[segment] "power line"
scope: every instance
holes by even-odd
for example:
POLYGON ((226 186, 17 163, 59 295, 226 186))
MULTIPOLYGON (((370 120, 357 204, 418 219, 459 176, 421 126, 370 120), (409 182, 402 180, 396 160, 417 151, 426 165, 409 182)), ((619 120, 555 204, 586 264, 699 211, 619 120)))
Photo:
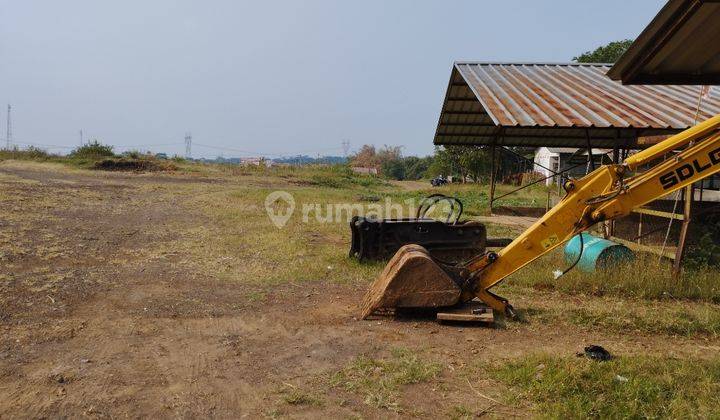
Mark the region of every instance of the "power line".
POLYGON ((196 146, 212 149, 224 151, 229 151, 246 154, 253 155, 276 156, 282 156, 278 154, 276 154, 250 151, 221 146, 216 146, 198 143, 195 143, 196 146))
MULTIPOLYGON (((338 150, 343 150, 343 147, 332 147, 281 154, 275 153, 270 153, 233 148, 232 147, 218 146, 200 143, 194 143, 194 145, 199 147, 223 151, 239 153, 249 155, 276 157, 287 157, 305 155, 313 155, 323 151, 338 150)), ((193 143, 191 133, 188 132, 185 136, 185 143, 177 142, 153 144, 119 145, 113 144, 107 144, 116 148, 133 149, 131 148, 144 149, 149 149, 154 147, 173 146, 179 146, 184 144, 186 147, 186 156, 191 157, 193 143)), ((14 141, 15 144, 61 149, 75 149, 77 146, 57 145, 31 141, 14 141)))
MULTIPOLYGON (((122 145, 108 144, 111 146, 119 148, 146 148, 166 146, 175 146, 185 144, 183 143, 176 142, 174 143, 152 144, 126 145, 122 145)), ((14 144, 28 145, 33 146, 40 146, 52 148, 69 149, 74 149, 76 146, 56 145, 36 142, 26 141, 21 141, 15 140, 14 144)))
POLYGON ((251 155, 266 156, 274 156, 278 157, 287 156, 295 156, 305 154, 315 154, 321 151, 334 150, 341 150, 341 147, 331 147, 327 148, 310 150, 302 151, 294 153, 285 153, 283 154, 243 150, 229 147, 209 145, 205 144, 197 143, 193 143, 197 146, 218 150, 229 151, 251 155))
POLYGON ((182 145, 186 143, 175 142, 175 143, 154 144, 150 144, 128 145, 115 145, 113 144, 112 146, 120 148, 145 148, 154 147, 169 146, 173 146, 182 145))
POLYGON ((40 143, 30 142, 14 141, 15 144, 31 146, 36 146, 52 148, 65 149, 74 149, 74 147, 70 146, 53 145, 40 143))

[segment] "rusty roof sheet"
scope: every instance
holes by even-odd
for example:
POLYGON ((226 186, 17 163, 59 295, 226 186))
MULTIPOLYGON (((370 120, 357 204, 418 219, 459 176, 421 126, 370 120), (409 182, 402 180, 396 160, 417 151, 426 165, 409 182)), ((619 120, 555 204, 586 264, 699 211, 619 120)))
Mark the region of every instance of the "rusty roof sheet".
MULTIPOLYGON (((611 66, 602 64, 518 64, 456 63, 456 67, 496 124, 505 126, 588 127, 684 128, 694 125, 700 86, 662 86, 656 85, 626 86, 605 76, 611 66)), ((700 112, 700 121, 720 113, 720 91, 715 90, 704 103, 700 112)))
POLYGON ((703 0, 669 0, 607 74, 613 79, 620 79, 625 84, 706 84, 715 85, 720 84, 720 10, 720 2, 703 0))
MULTIPOLYGON (((621 137, 623 144, 636 145, 636 136, 670 133, 685 129, 695 124, 700 86, 624 85, 605 76, 610 64, 546 63, 505 63, 455 62, 435 137, 435 144, 481 144, 503 143, 509 145, 581 147, 586 144, 586 136, 593 138, 592 146, 611 147, 614 138, 621 137), (502 134, 503 142, 496 141, 502 134)), ((704 98, 697 118, 701 121, 720 113, 720 89, 711 87, 709 98, 704 98)))

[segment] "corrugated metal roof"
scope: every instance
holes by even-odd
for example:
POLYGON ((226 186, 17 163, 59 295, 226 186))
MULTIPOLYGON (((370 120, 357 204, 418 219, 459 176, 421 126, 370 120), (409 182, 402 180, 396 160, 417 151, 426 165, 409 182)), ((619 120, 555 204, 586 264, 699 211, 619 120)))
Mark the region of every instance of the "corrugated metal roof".
POLYGON ((720 1, 689 0, 669 0, 608 73, 609 78, 622 80, 626 84, 680 84, 684 83, 716 85, 720 83, 720 1))
MULTIPOLYGON (((694 125, 700 86, 626 86, 607 78, 608 64, 549 63, 503 63, 457 62, 454 66, 435 138, 435 144, 492 144, 544 146, 585 147, 589 134, 595 147, 611 147, 619 140, 622 145, 635 146, 637 136, 677 132, 694 125)), ((720 88, 711 88, 710 97, 704 100, 698 117, 700 121, 720 113, 720 88)))
MULTIPOLYGON (((686 128, 694 124, 700 86, 624 86, 604 75, 610 69, 610 65, 550 64, 503 64, 457 63, 456 67, 496 124, 506 126, 589 127, 686 128)), ((720 96, 716 89, 701 109, 700 119, 704 120, 720 113, 720 96)))

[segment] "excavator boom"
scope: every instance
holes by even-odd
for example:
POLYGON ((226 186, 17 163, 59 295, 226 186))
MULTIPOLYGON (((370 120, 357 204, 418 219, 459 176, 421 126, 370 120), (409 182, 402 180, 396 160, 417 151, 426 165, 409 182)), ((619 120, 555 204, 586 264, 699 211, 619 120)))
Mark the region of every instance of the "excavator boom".
POLYGON ((362 316, 366 317, 378 311, 406 307, 439 307, 448 306, 478 298, 496 311, 512 315, 512 308, 506 300, 495 295, 489 290, 511 274, 561 245, 577 234, 598 223, 629 214, 635 208, 679 190, 720 171, 720 114, 628 158, 622 164, 604 165, 579 180, 565 182, 566 195, 561 201, 529 228, 498 253, 489 252, 479 255, 460 265, 450 267, 433 260, 426 251, 417 245, 409 245, 400 249, 390 261, 384 271, 371 287, 363 303, 362 316), (639 174, 631 175, 640 168, 682 148, 687 148, 639 174))

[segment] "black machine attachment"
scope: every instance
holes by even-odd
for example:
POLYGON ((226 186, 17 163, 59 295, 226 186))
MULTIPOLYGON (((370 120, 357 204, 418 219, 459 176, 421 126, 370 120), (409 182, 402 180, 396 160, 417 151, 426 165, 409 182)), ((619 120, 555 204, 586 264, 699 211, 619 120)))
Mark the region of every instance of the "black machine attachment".
POLYGON ((408 244, 418 244, 425 248, 436 258, 461 260, 483 252, 486 247, 500 247, 509 244, 510 239, 488 239, 485 226, 481 222, 459 220, 463 211, 462 203, 456 198, 434 193, 422 201, 415 218, 391 219, 380 219, 355 216, 350 223, 352 236, 350 256, 361 260, 382 260, 391 257, 401 247, 408 244), (435 204, 444 200, 450 204, 450 210, 445 221, 441 221, 425 217, 427 213, 435 204))

